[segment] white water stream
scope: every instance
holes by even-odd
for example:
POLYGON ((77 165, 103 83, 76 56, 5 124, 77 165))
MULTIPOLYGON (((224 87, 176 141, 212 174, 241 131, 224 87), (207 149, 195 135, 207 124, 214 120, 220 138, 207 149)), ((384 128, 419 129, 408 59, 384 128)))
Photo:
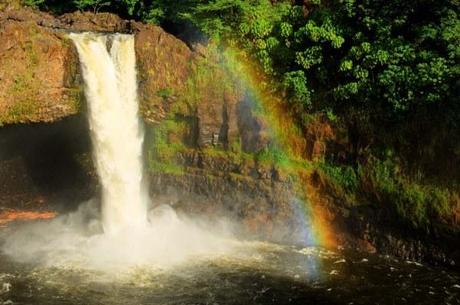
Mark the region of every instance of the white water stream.
POLYGON ((85 84, 85 93, 88 104, 90 129, 94 150, 94 158, 97 171, 102 187, 102 223, 105 232, 110 234, 126 228, 145 227, 147 219, 147 208, 148 196, 143 181, 142 149, 143 133, 139 123, 138 112, 135 51, 134 44, 134 36, 121 34, 105 35, 90 33, 70 34, 78 50, 85 84), (107 47, 111 42, 111 48, 107 47))

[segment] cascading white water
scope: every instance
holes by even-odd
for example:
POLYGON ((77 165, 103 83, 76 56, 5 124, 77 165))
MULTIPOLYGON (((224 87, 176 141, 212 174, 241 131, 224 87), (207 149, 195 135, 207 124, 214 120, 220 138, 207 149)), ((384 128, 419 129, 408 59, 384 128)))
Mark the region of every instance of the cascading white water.
POLYGON ((85 85, 85 94, 87 99, 89 111, 89 122, 94 150, 95 165, 102 185, 102 220, 104 231, 108 233, 114 233, 127 228, 144 227, 147 222, 147 206, 148 196, 143 184, 142 144, 143 140, 143 133, 139 123, 138 112, 137 90, 134 39, 132 35, 117 34, 105 35, 90 33, 73 34, 69 37, 74 41, 79 54, 85 85), (107 46, 111 41, 110 51, 107 46))
POLYGON ((138 111, 134 42, 134 36, 121 34, 105 35, 91 33, 69 34, 77 48, 83 73, 88 107, 88 113, 94 152, 94 161, 102 187, 102 226, 105 231, 101 235, 99 214, 95 208, 93 199, 80 205, 77 211, 66 215, 61 215, 49 222, 35 223, 19 228, 9 235, 0 250, 14 259, 27 262, 35 262, 40 261, 47 265, 56 266, 65 266, 72 265, 85 268, 95 268, 107 271, 116 270, 147 264, 163 268, 188 260, 191 256, 206 257, 232 253, 236 245, 231 233, 231 226, 227 221, 209 222, 177 214, 172 207, 157 201, 150 206, 146 189, 143 182, 142 148, 143 134, 139 121, 138 111))

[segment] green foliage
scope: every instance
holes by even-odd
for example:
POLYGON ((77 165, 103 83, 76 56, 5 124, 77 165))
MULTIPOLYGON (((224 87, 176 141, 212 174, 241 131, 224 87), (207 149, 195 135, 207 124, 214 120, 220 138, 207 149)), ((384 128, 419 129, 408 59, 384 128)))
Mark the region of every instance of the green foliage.
MULTIPOLYGON (((151 23, 173 22, 184 25, 192 24, 210 37, 230 45, 237 45, 256 59, 266 73, 281 76, 282 82, 272 84, 285 90, 290 101, 307 109, 318 110, 357 107, 367 109, 379 107, 381 118, 401 119, 409 112, 419 107, 434 105, 451 107, 455 102, 459 85, 457 81, 460 75, 460 36, 459 3, 454 0, 436 1, 432 0, 396 1, 353 0, 311 1, 308 6, 309 15, 305 16, 305 8, 290 1, 246 0, 186 0, 182 1, 106 0, 72 0, 67 9, 111 10, 125 16, 137 17, 151 23)), ((29 6, 63 7, 57 0, 24 0, 29 6)))
POLYGON ((73 4, 80 10, 84 10, 88 8, 90 8, 95 12, 99 11, 102 7, 108 6, 110 5, 110 1, 104 0, 73 0, 73 4))
POLYGON ((153 127, 149 127, 148 137, 146 137, 147 149, 147 157, 149 170, 153 172, 161 172, 179 175, 179 174, 183 174, 183 168, 177 161, 177 154, 185 150, 185 148, 181 141, 175 137, 184 127, 181 123, 171 119, 166 119, 159 124, 153 127))
POLYGON ((358 189, 359 184, 359 180, 355 171, 352 167, 346 166, 334 166, 329 164, 325 162, 322 162, 318 164, 319 169, 336 184, 336 188, 338 185, 344 192, 351 193, 355 193, 358 189))
POLYGON ((150 160, 149 165, 149 170, 154 173, 160 173, 171 174, 176 176, 180 176, 184 174, 184 170, 183 167, 172 162, 163 162, 155 160, 150 160))
POLYGON ((284 168, 288 167, 291 161, 289 157, 286 153, 286 152, 279 148, 277 145, 271 144, 256 154, 255 158, 258 162, 265 163, 270 163, 278 167, 284 168))
POLYGON ((309 108, 314 104, 316 110, 342 108, 346 105, 363 108, 375 108, 377 102, 386 111, 382 116, 397 119, 414 108, 434 104, 444 104, 455 99, 454 92, 458 85, 456 81, 459 76, 459 30, 458 4, 454 1, 375 1, 334 1, 323 4, 318 1, 313 2, 313 9, 308 17, 304 15, 302 7, 286 1, 278 1, 273 4, 269 1, 234 1, 217 0, 213 1, 188 2, 188 11, 181 6, 175 19, 188 19, 210 36, 223 39, 229 44, 236 44, 254 56, 266 72, 275 75, 283 75, 283 85, 291 101, 309 108))
MULTIPOLYGON (((458 13, 458 3, 453 0, 441 1, 418 0, 410 2, 400 0, 391 2, 380 0, 310 2, 309 13, 306 17, 304 8, 289 1, 274 1, 264 0, 244 1, 214 0, 192 1, 179 2, 157 1, 150 6, 144 6, 146 18, 158 23, 167 20, 179 23, 190 22, 210 37, 231 46, 235 45, 258 61, 265 72, 274 76, 273 87, 284 90, 289 101, 308 110, 338 113, 343 112, 344 108, 356 108, 371 112, 379 108, 375 122, 391 120, 405 120, 410 113, 421 107, 454 107, 456 98, 455 92, 459 90, 458 78, 460 73, 459 57, 460 53, 460 23, 458 13)), ((451 119, 459 119, 458 115, 451 119)))
POLYGON ((311 170, 312 164, 304 159, 299 159, 293 158, 284 150, 274 143, 272 143, 254 155, 250 155, 246 158, 252 157, 258 163, 263 165, 267 165, 273 168, 286 175, 288 175, 295 179, 298 175, 299 172, 303 172, 311 170))
POLYGON ((289 72, 285 73, 284 78, 283 84, 285 87, 288 95, 291 100, 296 102, 296 104, 300 104, 306 107, 311 106, 311 94, 307 84, 307 79, 303 71, 299 70, 297 71, 289 72))
MULTIPOLYGON (((133 0, 73 0, 67 9, 77 8, 83 10, 90 9, 94 11, 101 9, 111 10, 123 15, 139 18, 151 23, 173 22, 184 25, 192 24, 210 37, 230 45, 237 45, 256 59, 265 72, 283 78, 281 89, 285 90, 289 99, 294 103, 313 110, 334 109, 346 107, 380 108, 382 118, 398 119, 416 108, 434 104, 443 107, 455 103, 455 92, 459 85, 456 81, 460 75, 460 37, 459 4, 456 0, 435 1, 417 0, 410 2, 402 0, 391 1, 355 0, 311 1, 308 7, 309 15, 305 16, 305 8, 290 1, 246 0, 195 0, 173 1, 161 0, 155 1, 133 0)), ((25 0, 28 5, 37 6, 56 7, 60 4, 54 0, 25 0)))
POLYGON ((164 19, 165 15, 165 14, 164 10, 158 7, 156 7, 144 12, 142 17, 143 21, 149 23, 154 24, 158 24, 164 19))
POLYGON ((173 94, 172 90, 169 88, 164 88, 159 90, 158 90, 156 94, 158 96, 164 99, 171 97, 173 94))
POLYGON ((396 219, 416 228, 426 228, 436 222, 438 222, 448 215, 452 210, 451 204, 453 201, 449 190, 432 184, 423 184, 419 182, 408 179, 405 175, 401 173, 398 165, 390 159, 383 160, 373 159, 370 163, 365 166, 356 166, 358 167, 333 165, 327 162, 321 162, 316 166, 331 187, 333 187, 334 195, 346 200, 349 205, 355 205, 356 201, 361 202, 370 201, 378 205, 382 208, 391 211, 399 217, 396 219))
POLYGON ((376 199, 393 207, 394 211, 403 219, 415 227, 422 227, 430 225, 431 221, 441 218, 446 215, 451 211, 451 198, 448 190, 434 185, 425 185, 407 179, 404 175, 399 172, 399 167, 388 159, 384 161, 374 160, 371 164, 366 167, 360 167, 359 172, 362 183, 366 184, 372 188, 364 190, 366 194, 374 194, 376 199))
POLYGON ((142 0, 72 0, 68 1, 54 0, 23 0, 25 4, 36 8, 38 7, 47 9, 56 13, 62 13, 77 10, 87 11, 88 10, 95 13, 103 10, 116 13, 126 17, 139 17, 143 14, 147 15, 145 11, 146 1, 142 0))
MULTIPOLYGON (((41 85, 40 79, 36 77, 36 72, 35 70, 38 64, 38 56, 35 49, 32 46, 32 42, 28 42, 23 45, 25 57, 24 59, 27 66, 27 70, 20 74, 16 75, 12 84, 8 88, 6 93, 10 98, 12 103, 6 107, 5 111, 0 112, 0 125, 7 123, 25 121, 38 114, 40 103, 37 99, 38 98, 41 85)), ((40 37, 35 27, 30 28, 29 37, 32 39, 39 39, 40 37)), ((15 65, 14 61, 7 63, 5 68, 12 67, 15 65)))
POLYGON ((46 0, 24 0, 24 4, 28 6, 30 6, 36 8, 40 7, 46 0))

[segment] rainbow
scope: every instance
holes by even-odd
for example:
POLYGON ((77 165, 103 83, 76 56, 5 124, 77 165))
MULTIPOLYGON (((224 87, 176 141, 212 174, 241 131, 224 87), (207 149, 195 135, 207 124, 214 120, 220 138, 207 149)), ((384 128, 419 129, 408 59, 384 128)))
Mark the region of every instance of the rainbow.
POLYGON ((267 122, 270 129, 269 132, 274 143, 287 157, 288 163, 285 167, 290 168, 289 173, 293 177, 296 196, 292 199, 293 209, 301 221, 305 245, 332 248, 337 247, 337 241, 330 224, 327 210, 320 202, 313 192, 310 181, 311 177, 312 164, 307 161, 304 154, 306 150, 306 140, 301 131, 295 123, 292 110, 287 108, 287 104, 276 88, 270 87, 273 83, 267 75, 261 71, 261 68, 242 51, 233 47, 228 47, 222 53, 225 68, 231 73, 233 78, 237 79, 250 96, 253 104, 267 122))

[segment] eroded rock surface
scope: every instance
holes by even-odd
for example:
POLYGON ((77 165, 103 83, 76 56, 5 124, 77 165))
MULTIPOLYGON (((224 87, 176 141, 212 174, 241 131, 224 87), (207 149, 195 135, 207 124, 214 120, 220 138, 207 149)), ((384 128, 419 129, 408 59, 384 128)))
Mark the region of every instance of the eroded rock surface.
POLYGON ((13 123, 36 122, 46 122, 53 121, 78 112, 80 107, 80 87, 76 81, 77 69, 77 56, 62 32, 58 33, 37 25, 33 19, 26 21, 18 21, 7 15, 0 15, 0 59, 0 125, 13 123))

